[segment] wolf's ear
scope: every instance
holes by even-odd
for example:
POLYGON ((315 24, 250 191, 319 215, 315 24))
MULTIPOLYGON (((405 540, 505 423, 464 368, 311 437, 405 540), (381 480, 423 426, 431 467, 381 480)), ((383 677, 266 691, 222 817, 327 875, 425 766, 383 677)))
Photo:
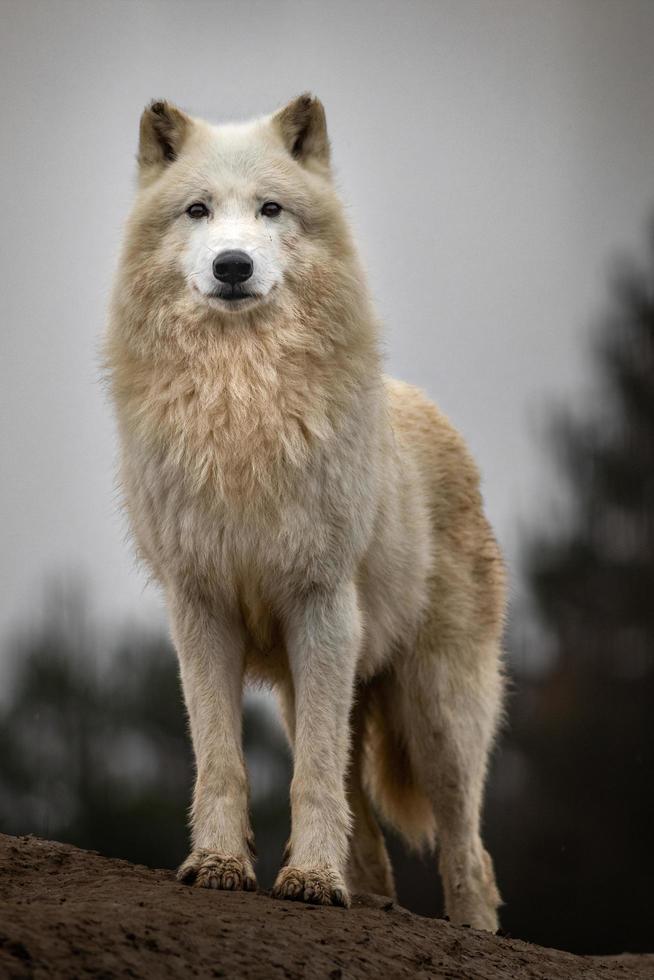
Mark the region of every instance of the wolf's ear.
POLYGON ((163 101, 153 101, 144 111, 141 117, 138 160, 141 171, 164 167, 176 159, 192 124, 191 118, 169 102, 163 101))
POLYGON ((282 140, 288 151, 298 162, 307 165, 313 162, 325 167, 329 166, 330 150, 324 109, 320 101, 306 92, 294 100, 273 115, 272 120, 281 136, 282 140))

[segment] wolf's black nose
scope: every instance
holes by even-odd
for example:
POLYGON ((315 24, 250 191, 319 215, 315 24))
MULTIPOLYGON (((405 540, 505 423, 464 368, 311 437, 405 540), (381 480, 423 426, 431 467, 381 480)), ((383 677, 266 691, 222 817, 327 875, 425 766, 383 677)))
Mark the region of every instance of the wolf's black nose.
POLYGON ((233 285, 243 282, 251 277, 253 270, 253 261, 243 250, 230 250, 220 253, 213 261, 213 274, 219 281, 233 285))

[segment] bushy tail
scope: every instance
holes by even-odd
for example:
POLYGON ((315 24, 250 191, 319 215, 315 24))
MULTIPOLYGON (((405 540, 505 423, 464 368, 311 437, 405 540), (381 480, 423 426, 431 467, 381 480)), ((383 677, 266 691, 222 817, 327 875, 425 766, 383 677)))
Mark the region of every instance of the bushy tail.
POLYGON ((363 770, 365 787, 381 818, 400 833, 412 849, 419 851, 434 848, 436 828, 431 802, 416 780, 400 724, 393 704, 392 675, 384 675, 367 684, 360 693, 360 709, 364 719, 363 734, 364 765, 363 770))

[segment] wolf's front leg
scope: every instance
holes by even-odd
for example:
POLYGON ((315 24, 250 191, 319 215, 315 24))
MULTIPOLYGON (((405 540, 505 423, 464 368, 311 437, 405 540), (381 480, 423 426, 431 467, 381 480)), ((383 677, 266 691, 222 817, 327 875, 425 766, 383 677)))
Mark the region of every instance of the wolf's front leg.
POLYGON ((179 659, 183 690, 189 717, 196 762, 196 780, 191 817, 192 831, 192 852, 178 870, 178 880, 204 887, 223 889, 255 889, 256 881, 252 865, 252 841, 248 811, 248 788, 241 743, 241 725, 244 660, 244 636, 239 618, 225 607, 218 612, 199 599, 175 594, 170 602, 173 636, 179 659))
POLYGON ((292 827, 287 866, 280 871, 273 890, 275 896, 325 904, 349 905, 349 898, 344 880, 351 818, 346 797, 345 781, 349 746, 349 720, 361 634, 361 626, 355 587, 348 583, 334 591, 313 590, 292 608, 288 619, 286 641, 295 694, 294 774, 291 789, 292 827))

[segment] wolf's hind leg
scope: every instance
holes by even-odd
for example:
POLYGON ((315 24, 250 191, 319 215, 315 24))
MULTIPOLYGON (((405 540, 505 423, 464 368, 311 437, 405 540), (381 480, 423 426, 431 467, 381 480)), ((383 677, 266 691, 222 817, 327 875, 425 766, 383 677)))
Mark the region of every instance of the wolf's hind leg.
POLYGON ((352 740, 351 761, 347 783, 347 793, 353 821, 346 877, 350 890, 355 893, 369 893, 395 897, 394 877, 384 838, 364 787, 363 774, 364 761, 365 715, 367 707, 366 691, 363 687, 353 708, 351 722, 352 740))
POLYGON ((497 909, 501 901, 495 880, 492 862, 480 839, 480 819, 488 754, 497 725, 501 704, 502 681, 499 666, 499 649, 475 651, 469 647, 454 645, 427 651, 419 649, 405 666, 410 670, 401 684, 408 745, 416 776, 432 802, 439 841, 439 867, 443 883, 446 910, 451 922, 494 932, 498 927, 497 909))
POLYGON ((241 712, 244 665, 244 639, 240 620, 226 608, 216 612, 199 598, 180 593, 169 597, 173 636, 180 663, 180 672, 189 719, 196 761, 196 781, 191 815, 192 851, 178 871, 178 878, 187 883, 209 888, 253 890, 257 886, 252 864, 252 841, 248 811, 248 788, 241 743, 241 712))

